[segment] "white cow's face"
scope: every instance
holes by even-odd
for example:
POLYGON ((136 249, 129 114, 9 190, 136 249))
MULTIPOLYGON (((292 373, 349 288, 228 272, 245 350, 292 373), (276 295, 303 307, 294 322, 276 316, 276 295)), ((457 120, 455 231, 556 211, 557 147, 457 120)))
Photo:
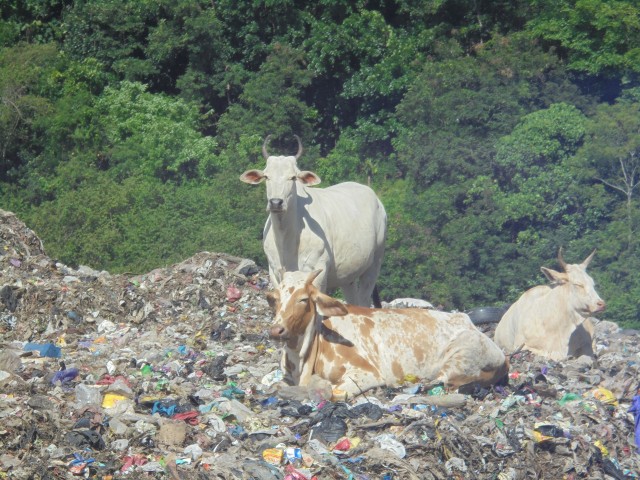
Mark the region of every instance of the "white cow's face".
POLYGON ((268 156, 265 170, 250 170, 244 173, 240 178, 243 182, 255 184, 266 181, 267 204, 266 208, 268 212, 278 214, 286 212, 296 197, 296 184, 299 182, 305 185, 315 185, 319 184, 321 180, 315 173, 308 171, 300 171, 297 166, 295 156, 268 156))
POLYGON ((566 285, 568 298, 565 299, 573 310, 587 317, 604 310, 606 306, 605 303, 596 291, 594 280, 586 271, 587 266, 593 257, 593 252, 587 259, 580 264, 563 264, 565 272, 558 272, 554 270, 542 267, 543 272, 553 283, 566 285))
POLYGON ((270 156, 267 160, 267 164, 264 173, 266 182, 267 204, 267 209, 269 212, 276 213, 286 212, 296 194, 296 182, 300 172, 297 166, 295 157, 278 157, 270 156))

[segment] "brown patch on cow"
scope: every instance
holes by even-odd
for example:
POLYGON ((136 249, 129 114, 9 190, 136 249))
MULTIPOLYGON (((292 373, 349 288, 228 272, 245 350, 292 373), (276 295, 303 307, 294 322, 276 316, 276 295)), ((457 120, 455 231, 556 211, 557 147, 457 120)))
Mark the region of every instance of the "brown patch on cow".
POLYGON ((364 316, 363 318, 362 316, 359 326, 360 333, 362 337, 371 338, 371 333, 374 328, 375 324, 373 320, 369 317, 364 316))
POLYGON ((313 373, 322 373, 325 367, 323 359, 319 356, 318 355, 313 371, 313 373))
POLYGON ((337 345, 335 349, 338 356, 344 359, 344 363, 348 363, 354 367, 358 369, 376 374, 378 371, 371 363, 357 353, 355 349, 342 345, 337 345))
POLYGON ((412 348, 414 356, 417 362, 420 363, 424 362, 425 358, 425 352, 421 345, 414 344, 412 348))
POLYGON ((331 383, 336 384, 340 383, 342 380, 346 371, 346 367, 345 364, 334 364, 329 373, 328 379, 331 383))
POLYGON ((395 377, 396 378, 400 380, 404 378, 405 374, 401 364, 396 360, 394 360, 392 364, 392 371, 395 377))
POLYGON ((373 313, 371 308, 353 305, 347 305, 347 310, 349 314, 368 317, 369 318, 371 318, 373 313))

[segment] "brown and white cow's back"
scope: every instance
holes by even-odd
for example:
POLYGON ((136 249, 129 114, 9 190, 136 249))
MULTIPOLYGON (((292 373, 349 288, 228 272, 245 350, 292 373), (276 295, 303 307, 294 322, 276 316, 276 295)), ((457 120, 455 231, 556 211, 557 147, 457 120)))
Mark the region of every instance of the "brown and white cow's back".
POLYGON ((485 335, 476 328, 465 313, 450 313, 420 309, 375 309, 346 305, 322 293, 312 283, 315 275, 301 272, 289 272, 284 275, 277 291, 270 295, 270 302, 276 311, 276 317, 271 336, 284 342, 283 367, 288 384, 306 385, 313 374, 328 380, 336 387, 353 395, 381 385, 394 386, 402 383, 407 375, 413 375, 428 383, 442 383, 453 389, 472 382, 487 385, 495 382, 506 375, 509 363, 500 349, 485 335))

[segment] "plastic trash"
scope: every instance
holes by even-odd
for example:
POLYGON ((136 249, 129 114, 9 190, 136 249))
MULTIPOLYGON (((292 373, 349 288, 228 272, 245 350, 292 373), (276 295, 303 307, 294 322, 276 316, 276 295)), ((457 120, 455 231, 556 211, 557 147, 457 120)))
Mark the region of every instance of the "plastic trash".
POLYGON ((379 442, 382 449, 391 451, 395 455, 399 458, 403 458, 406 456, 406 452, 405 447, 390 434, 383 434, 376 437, 375 436, 375 440, 379 442))
POLYGON ((129 400, 126 396, 115 393, 109 392, 104 395, 102 402, 102 408, 111 408, 115 407, 117 403, 124 400, 129 400))
POLYGON ((61 356, 61 348, 51 343, 40 344, 38 343, 29 342, 24 345, 24 351, 38 351, 41 357, 60 358, 61 356))
POLYGON ((55 385, 59 383, 64 385, 70 382, 77 377, 79 372, 77 368, 71 368, 67 369, 64 369, 56 372, 51 381, 52 384, 55 385))
POLYGON ((634 436, 636 447, 637 447, 636 452, 640 454, 640 394, 634 396, 632 401, 632 405, 627 412, 634 414, 635 432, 634 436))
POLYGON ((84 384, 77 384, 75 388, 76 401, 80 404, 84 406, 89 405, 100 405, 102 402, 102 394, 98 388, 89 386, 84 384))
POLYGON ((317 437, 326 442, 327 443, 334 443, 344 436, 348 427, 346 423, 342 418, 336 417, 330 417, 322 420, 318 425, 313 428, 313 438, 317 437))
POLYGON ((227 294, 227 300, 230 302, 234 302, 241 298, 242 294, 242 292, 235 286, 234 285, 230 285, 227 289, 226 296, 227 294))
POLYGON ((282 463, 283 455, 284 454, 282 449, 274 448, 271 448, 263 450, 262 455, 263 459, 268 463, 274 465, 279 465, 282 463))
POLYGON ((594 398, 605 404, 613 406, 618 406, 618 401, 615 395, 611 391, 601 387, 596 389, 592 393, 594 398))
POLYGON ((561 399, 557 402, 563 407, 566 403, 581 400, 581 396, 574 393, 565 393, 561 399))

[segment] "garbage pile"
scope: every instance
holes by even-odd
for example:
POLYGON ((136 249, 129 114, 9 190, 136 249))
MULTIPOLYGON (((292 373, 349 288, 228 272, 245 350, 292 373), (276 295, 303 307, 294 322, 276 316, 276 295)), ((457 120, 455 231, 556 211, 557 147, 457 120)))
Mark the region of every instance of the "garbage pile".
POLYGON ((352 399, 340 399, 326 382, 318 379, 310 386, 280 388, 279 349, 266 335, 272 318, 265 297, 269 276, 252 261, 219 253, 201 252, 182 262, 141 275, 117 275, 83 266, 73 268, 48 258, 38 237, 13 215, 0 211, 0 478, 22 479, 117 478, 305 480, 316 479, 617 479, 638 478, 640 463, 638 441, 640 341, 637 332, 622 330, 606 320, 597 325, 597 356, 552 363, 523 351, 513 356, 508 385, 450 393, 438 385, 426 385, 410 374, 400 388, 381 388, 352 399))

